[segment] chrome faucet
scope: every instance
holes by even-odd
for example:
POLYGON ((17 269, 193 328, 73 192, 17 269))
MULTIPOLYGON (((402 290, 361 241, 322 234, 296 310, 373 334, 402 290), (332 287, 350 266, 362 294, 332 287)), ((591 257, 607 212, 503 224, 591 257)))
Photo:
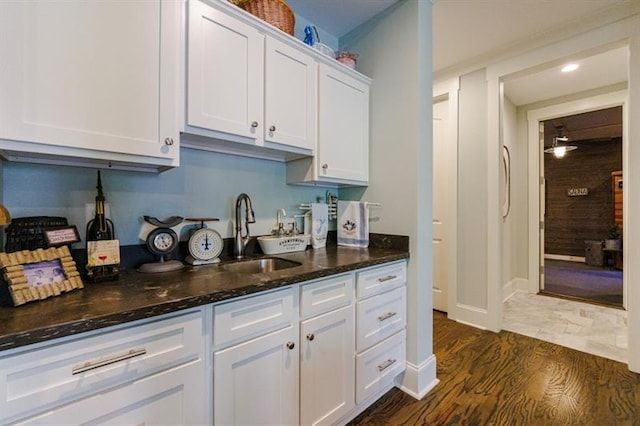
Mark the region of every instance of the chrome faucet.
POLYGON ((235 257, 239 259, 243 258, 246 246, 250 240, 249 223, 255 223, 255 218, 250 197, 246 193, 242 193, 237 197, 235 209, 236 230, 235 239, 235 257), (242 236, 241 211, 241 206, 244 199, 246 210, 245 225, 246 231, 245 236, 242 236))

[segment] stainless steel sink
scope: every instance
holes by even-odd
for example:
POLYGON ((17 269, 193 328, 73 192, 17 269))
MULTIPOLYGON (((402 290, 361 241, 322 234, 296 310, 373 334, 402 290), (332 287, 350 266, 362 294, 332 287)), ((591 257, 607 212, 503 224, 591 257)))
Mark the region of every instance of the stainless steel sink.
POLYGON ((222 269, 230 272, 251 274, 252 273, 265 273, 277 271, 302 265, 300 262, 274 257, 245 260, 232 263, 221 265, 222 269))

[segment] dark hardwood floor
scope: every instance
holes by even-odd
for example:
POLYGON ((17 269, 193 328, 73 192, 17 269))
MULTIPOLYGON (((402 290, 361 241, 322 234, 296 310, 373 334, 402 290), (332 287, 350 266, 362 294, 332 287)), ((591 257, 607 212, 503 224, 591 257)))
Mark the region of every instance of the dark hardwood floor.
POLYGON ((394 388, 353 421, 352 425, 619 425, 640 425, 640 375, 630 372, 627 365, 535 339, 504 331, 497 334, 457 323, 447 319, 445 314, 434 312, 434 349, 437 359, 437 373, 440 383, 419 402, 394 388))

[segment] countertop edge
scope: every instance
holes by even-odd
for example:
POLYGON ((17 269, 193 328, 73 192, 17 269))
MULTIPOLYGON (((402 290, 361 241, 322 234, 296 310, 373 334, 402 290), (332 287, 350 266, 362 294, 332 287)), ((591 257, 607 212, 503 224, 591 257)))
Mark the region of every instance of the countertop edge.
MULTIPOLYGON (((215 291, 204 294, 196 294, 176 299, 172 299, 131 309, 117 310, 108 313, 95 315, 86 315, 77 319, 16 332, 10 332, 4 335, 0 330, 0 355, 4 351, 60 338, 158 316, 196 307, 229 300, 325 277, 392 262, 409 259, 409 253, 404 251, 393 251, 394 253, 387 252, 383 255, 365 260, 327 268, 317 268, 307 272, 255 283, 232 289, 215 291)), ((22 309, 18 307, 8 309, 22 309)))

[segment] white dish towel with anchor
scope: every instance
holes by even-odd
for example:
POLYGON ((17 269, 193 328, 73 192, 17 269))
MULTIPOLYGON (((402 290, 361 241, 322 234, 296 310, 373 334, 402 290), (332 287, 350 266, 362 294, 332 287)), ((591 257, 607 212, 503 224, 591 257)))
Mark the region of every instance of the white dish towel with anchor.
POLYGON ((369 243, 369 202, 347 201, 339 200, 337 204, 337 213, 338 217, 337 230, 337 241, 338 245, 356 247, 368 247, 369 243))

